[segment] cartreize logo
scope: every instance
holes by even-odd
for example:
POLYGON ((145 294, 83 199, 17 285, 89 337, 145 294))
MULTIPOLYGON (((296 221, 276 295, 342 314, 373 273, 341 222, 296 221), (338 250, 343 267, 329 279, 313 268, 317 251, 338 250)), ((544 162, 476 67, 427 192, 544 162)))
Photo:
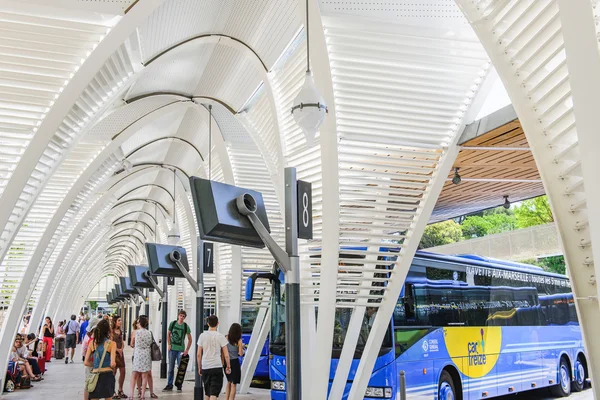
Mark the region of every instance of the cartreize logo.
POLYGON ((467 350, 468 356, 468 362, 469 366, 486 365, 487 361, 485 351, 484 329, 480 329, 481 341, 476 341, 468 342, 467 346, 468 346, 467 350))
POLYGON ((498 360, 502 346, 502 328, 495 326, 493 327, 450 327, 444 328, 445 332, 444 340, 448 353, 461 373, 471 378, 480 378, 492 372, 498 360))

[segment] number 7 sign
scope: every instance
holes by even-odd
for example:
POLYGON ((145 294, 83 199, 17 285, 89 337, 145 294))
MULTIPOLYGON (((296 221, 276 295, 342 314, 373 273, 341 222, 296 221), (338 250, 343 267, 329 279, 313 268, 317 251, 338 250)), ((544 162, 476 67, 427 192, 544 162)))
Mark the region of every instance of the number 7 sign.
POLYGON ((204 242, 203 245, 204 258, 203 261, 203 272, 206 273, 210 273, 210 274, 214 273, 214 243, 210 242, 204 242))

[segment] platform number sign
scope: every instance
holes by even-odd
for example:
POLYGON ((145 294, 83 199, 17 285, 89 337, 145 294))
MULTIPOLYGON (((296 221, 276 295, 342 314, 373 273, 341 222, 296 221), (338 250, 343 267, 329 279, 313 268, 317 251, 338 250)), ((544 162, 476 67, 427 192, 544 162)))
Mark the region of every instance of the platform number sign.
POLYGON ((204 242, 203 245, 204 258, 203 267, 203 272, 206 273, 210 273, 210 274, 214 273, 214 243, 210 242, 204 242))
POLYGON ((175 284, 175 277, 168 276, 167 279, 167 285, 172 286, 176 285, 175 284))
POLYGON ((297 182, 298 224, 298 237, 302 239, 313 239, 312 209, 312 184, 309 182, 298 180, 297 182))

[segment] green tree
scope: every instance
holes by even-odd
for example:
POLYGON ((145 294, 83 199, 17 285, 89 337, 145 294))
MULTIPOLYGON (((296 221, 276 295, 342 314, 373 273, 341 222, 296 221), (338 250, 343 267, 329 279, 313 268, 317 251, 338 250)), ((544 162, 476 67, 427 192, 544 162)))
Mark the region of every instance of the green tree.
POLYGON ((523 228, 554 222, 553 216, 547 196, 541 196, 535 198, 523 201, 519 206, 514 207, 514 212, 517 222, 517 228, 523 228))
POLYGON ((419 247, 420 249, 424 249, 437 246, 453 243, 461 240, 462 236, 461 226, 453 220, 449 220, 429 225, 425 228, 419 247))
POLYGON ((461 226, 463 237, 466 239, 478 237, 482 237, 487 235, 499 233, 516 229, 517 224, 515 216, 511 214, 499 212, 500 213, 488 213, 482 216, 477 215, 466 217, 461 226))
POLYGON ((545 257, 538 260, 538 265, 542 266, 546 271, 561 274, 566 274, 566 265, 565 260, 563 255, 545 257))
POLYGON ((543 268, 545 271, 565 275, 566 273, 566 264, 563 255, 559 255, 555 256, 550 256, 538 259, 527 259, 519 261, 520 262, 526 264, 536 265, 543 268))
POLYGON ((97 301, 89 301, 90 312, 92 310, 96 310, 98 306, 98 305, 97 301))

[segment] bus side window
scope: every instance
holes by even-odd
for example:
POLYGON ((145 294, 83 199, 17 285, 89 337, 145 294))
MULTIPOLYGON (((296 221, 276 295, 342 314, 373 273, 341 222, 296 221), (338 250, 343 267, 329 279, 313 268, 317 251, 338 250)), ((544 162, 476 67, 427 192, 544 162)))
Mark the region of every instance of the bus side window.
POLYGON ((415 301, 413 291, 413 285, 406 283, 404 291, 405 295, 403 299, 405 315, 406 320, 415 320, 415 301))

